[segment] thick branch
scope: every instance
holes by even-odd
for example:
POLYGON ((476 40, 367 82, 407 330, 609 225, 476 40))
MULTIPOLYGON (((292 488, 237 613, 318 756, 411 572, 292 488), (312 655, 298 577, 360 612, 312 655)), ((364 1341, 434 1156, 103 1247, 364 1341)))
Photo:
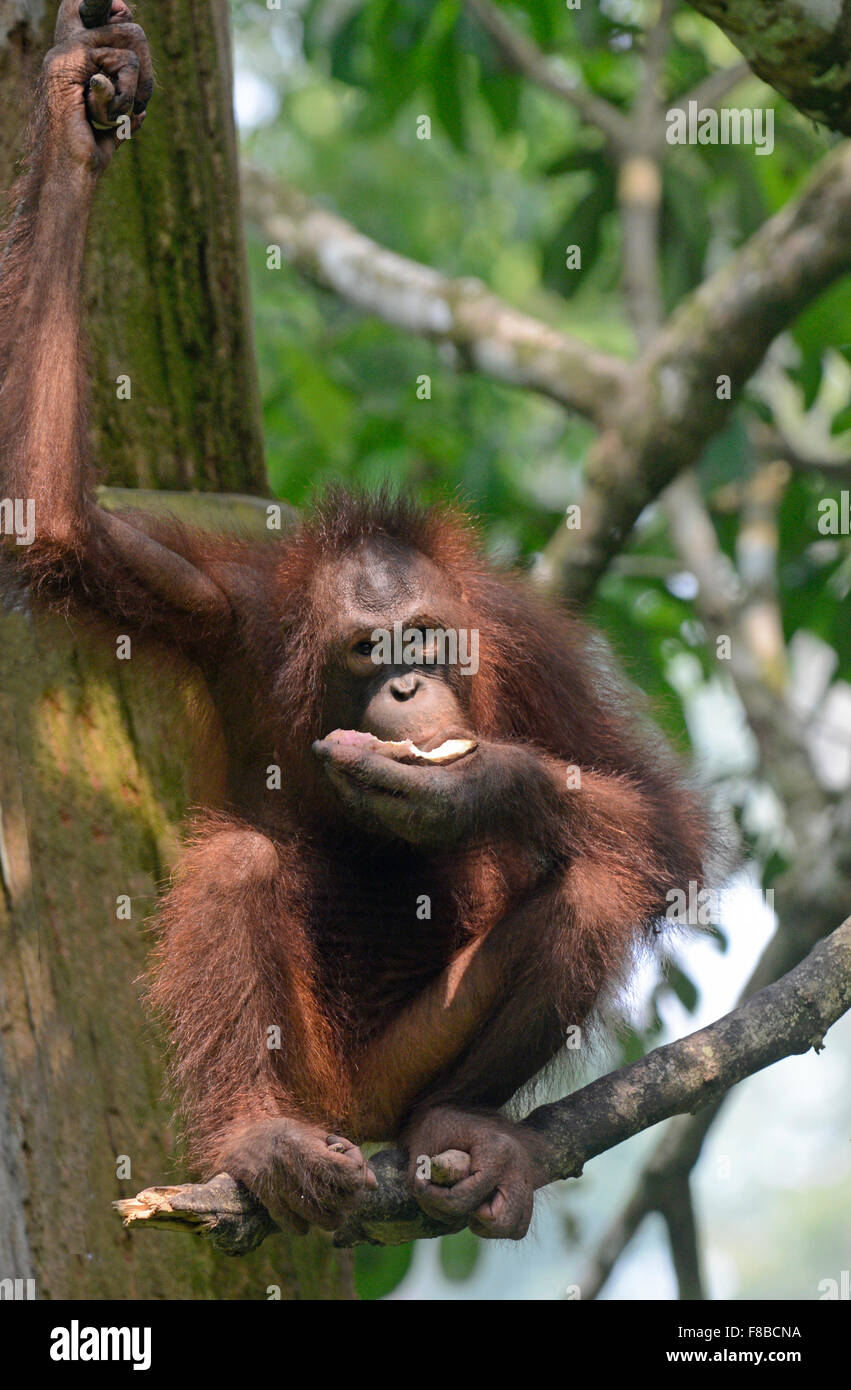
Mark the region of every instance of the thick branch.
MULTIPOLYGON (((580 1176, 586 1162, 665 1118, 698 1110, 717 1101, 737 1082, 789 1055, 820 1049, 827 1029, 851 1007, 851 917, 783 979, 763 989, 742 1006, 711 1025, 595 1081, 561 1101, 536 1109, 525 1123, 549 1144, 546 1182, 580 1176)), ((113 1204, 127 1225, 145 1224, 204 1233, 228 1254, 242 1253, 260 1243, 273 1228, 265 1209, 225 1174, 206 1185, 149 1189, 133 1199, 113 1204)), ((386 1149, 370 1160, 379 1180, 378 1189, 365 1195, 335 1238, 336 1245, 389 1244, 446 1233, 446 1229, 425 1217, 408 1194, 403 1153, 386 1149)))
POLYGON ((816 3, 812 0, 690 0, 691 6, 718 24, 748 60, 754 72, 809 116, 844 134, 851 134, 851 0, 830 0, 826 3, 816 3))
POLYGON ((591 418, 599 418, 608 400, 619 393, 627 368, 621 361, 590 350, 587 345, 506 304, 475 279, 453 279, 380 246, 341 218, 322 209, 285 184, 253 170, 244 174, 244 196, 247 215, 256 223, 269 244, 280 247, 287 260, 310 281, 337 294, 343 300, 407 332, 452 345, 468 365, 503 382, 534 389, 591 418))
POLYGON ((823 160, 809 186, 762 227, 730 261, 681 304, 631 371, 629 384, 589 456, 583 492, 580 496, 581 529, 561 528, 546 548, 539 574, 545 587, 580 603, 586 600, 643 508, 679 473, 695 462, 710 438, 730 421, 731 401, 717 398, 719 376, 730 377, 732 400, 756 369, 774 337, 793 320, 803 308, 851 266, 851 147, 844 145, 823 160))

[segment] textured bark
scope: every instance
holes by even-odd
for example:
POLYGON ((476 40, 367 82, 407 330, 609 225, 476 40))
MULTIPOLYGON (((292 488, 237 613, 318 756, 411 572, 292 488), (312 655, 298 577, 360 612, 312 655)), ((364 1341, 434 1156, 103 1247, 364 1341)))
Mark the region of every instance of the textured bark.
MULTIPOLYGON (((88 260, 88 291, 92 335, 96 457, 110 484, 258 493, 266 487, 243 239, 237 185, 235 136, 231 114, 230 43, 226 0, 198 6, 187 0, 153 0, 138 7, 154 53, 158 86, 143 136, 115 162, 98 193, 88 260), (118 400, 116 378, 130 377, 132 400, 118 400)), ((41 60, 50 40, 57 0, 0 0, 0 184, 9 185, 41 60)))
POLYGON ((89 285, 95 367, 96 457, 108 462, 110 484, 241 492, 261 491, 266 487, 236 166, 235 138, 231 116, 230 43, 226 0, 198 5, 188 0, 158 0, 138 8, 154 53, 158 87, 145 130, 130 159, 117 160, 100 192, 90 240, 89 285), (120 374, 132 378, 133 401, 117 400, 115 381, 120 374))
MULTIPOLYGON (((76 627, 14 611, 0 619, 0 1278, 35 1278, 38 1298, 264 1299, 273 1284, 284 1298, 351 1298, 351 1263, 322 1237, 278 1238, 242 1261, 226 1260, 205 1242, 131 1241, 112 1214, 109 1203, 168 1173, 179 1179, 178 1145, 162 1090, 162 1047, 144 1018, 138 981, 147 953, 145 922, 176 857, 185 807, 220 790, 219 734, 200 683, 191 671, 165 674, 162 652, 135 650, 129 663, 115 660, 115 632, 87 636, 76 627), (132 920, 118 920, 116 899, 125 893, 132 899, 132 920), (126 1179, 115 1176, 121 1154, 133 1165, 126 1179)), ((138 8, 152 40, 160 84, 143 137, 117 158, 101 193, 89 267, 98 455, 110 484, 261 492, 265 483, 238 209, 225 1, 154 0, 138 8), (133 400, 118 402, 114 378, 126 372, 133 380, 133 400)), ((57 6, 0 0, 0 179, 8 184, 12 155, 57 6)), ((192 515, 192 499, 176 498, 178 513, 192 515)), ((247 496, 239 510, 248 517, 255 506, 247 496)))
POLYGON ((28 106, 29 99, 42 59, 56 6, 43 0, 0 0, 0 189, 9 187, 19 145, 22 125, 28 106))
POLYGON ((745 56, 755 73, 785 96, 802 112, 844 134, 851 134, 851 1, 845 0, 690 0, 691 6, 717 23, 745 56))
POLYGON ((475 279, 454 279, 382 247, 341 218, 316 205, 282 181, 254 169, 245 175, 245 203, 248 216, 271 246, 278 247, 290 263, 311 282, 334 292, 342 299, 404 330, 453 347, 464 364, 507 384, 532 388, 591 418, 600 418, 607 399, 621 388, 626 369, 620 361, 508 305, 475 279))

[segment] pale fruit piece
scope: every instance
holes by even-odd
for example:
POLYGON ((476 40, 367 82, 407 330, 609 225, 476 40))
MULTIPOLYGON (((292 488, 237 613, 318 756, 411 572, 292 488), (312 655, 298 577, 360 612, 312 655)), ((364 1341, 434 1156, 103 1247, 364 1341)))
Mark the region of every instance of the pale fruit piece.
POLYGON ((384 741, 371 734, 353 730, 335 730, 326 740, 345 746, 360 747, 395 760, 409 759, 422 763, 437 765, 444 765, 457 760, 477 748, 475 740, 461 739, 448 739, 436 749, 429 751, 422 750, 410 740, 396 741, 384 741))
POLYGON ((446 741, 436 749, 428 752, 420 750, 412 744, 413 753, 416 758, 430 763, 443 764, 454 761, 475 749, 478 745, 472 740, 452 739, 446 741))

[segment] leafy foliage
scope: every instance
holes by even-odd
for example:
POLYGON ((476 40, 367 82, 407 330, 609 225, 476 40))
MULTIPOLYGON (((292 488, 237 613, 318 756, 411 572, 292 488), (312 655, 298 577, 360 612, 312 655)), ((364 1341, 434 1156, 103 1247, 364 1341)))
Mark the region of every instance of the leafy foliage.
MULTIPOLYGON (((307 0, 283 48, 269 61, 269 11, 246 0, 234 0, 239 69, 263 84, 269 110, 242 129, 246 155, 334 209, 380 243, 453 276, 477 276, 506 300, 606 351, 632 357, 636 349, 623 298, 617 170, 600 133, 583 125, 575 111, 516 73, 460 0, 307 0), (581 247, 581 271, 566 269, 565 247, 581 247), (430 139, 417 138, 423 116, 431 123, 430 139)), ((370 486, 386 479, 425 498, 456 496, 480 515, 493 552, 522 566, 532 564, 575 498, 593 431, 551 403, 465 372, 451 353, 404 335, 307 286, 288 269, 267 271, 264 247, 252 242, 250 256, 271 474, 276 491, 296 505, 332 477, 370 486), (431 378, 431 399, 417 399, 416 383, 431 378)), ((664 309, 668 313, 797 192, 832 141, 752 77, 730 97, 736 106, 771 105, 775 120, 775 156, 762 159, 746 146, 670 146, 664 160, 660 268, 664 309)), ((659 507, 650 508, 599 589, 591 613, 679 746, 690 742, 680 672, 686 665, 703 684, 717 678, 659 507)), ((837 652, 836 678, 851 682, 851 543, 847 536, 825 541, 818 531, 819 501, 841 497, 846 470, 793 473, 779 513, 778 595, 786 636, 805 628, 837 652)), ((642 89, 642 3, 568 6, 517 0, 500 8, 584 87, 631 115, 642 89)), ((803 422, 818 417, 825 438, 851 432, 851 387, 825 398, 829 345, 851 364, 851 286, 845 280, 802 313, 785 347, 785 390, 803 422)), ((700 477, 724 551, 733 561, 741 538, 737 497, 760 461, 754 442, 760 426, 776 424, 777 400, 750 389, 699 462, 700 477)), ((721 34, 684 5, 677 10, 663 74, 665 97, 673 104, 738 56, 721 34)), ((645 1049, 661 1030, 659 1007, 672 992, 689 1011, 699 997, 694 983, 674 961, 649 1000, 645 1018, 624 1028, 620 1048, 627 1061, 645 1049)), ((411 1263, 408 1249, 358 1252, 358 1287, 363 1297, 379 1298, 396 1287, 411 1263)), ((449 1278, 463 1278, 477 1258, 477 1241, 467 1233, 443 1241, 440 1259, 449 1278)), ((778 841, 750 843, 767 885, 784 865, 778 841)), ((745 785, 736 809, 749 837, 745 785)))

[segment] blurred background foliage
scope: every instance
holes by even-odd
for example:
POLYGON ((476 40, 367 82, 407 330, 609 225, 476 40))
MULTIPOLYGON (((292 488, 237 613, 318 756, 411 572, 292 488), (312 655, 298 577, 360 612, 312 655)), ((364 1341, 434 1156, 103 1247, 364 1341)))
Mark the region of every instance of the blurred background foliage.
MULTIPOLYGON (((623 299, 616 172, 599 135, 566 106, 510 70, 459 0, 285 0, 278 13, 252 0, 232 0, 236 50, 237 106, 244 160, 288 181, 385 246, 452 276, 477 277, 507 301, 609 352, 631 358, 637 349, 623 299), (582 247, 582 271, 565 269, 565 247, 582 247), (431 119, 431 139, 417 139, 417 121, 431 119)), ((424 499, 455 495, 479 515, 493 554, 530 569, 574 500, 593 429, 552 402, 466 372, 450 353, 371 319, 302 281, 290 267, 269 271, 265 246, 252 233, 249 246, 270 473, 275 492, 297 506, 332 478, 368 486, 387 479, 424 499), (431 400, 417 399, 417 380, 431 377, 431 400)), ((701 756, 741 822, 756 878, 766 884, 783 860, 783 839, 753 779, 753 758, 744 729, 714 747, 705 726, 736 713, 712 695, 717 676, 693 610, 694 583, 676 562, 661 507, 651 506, 599 587, 590 612, 676 742, 701 756)), ((769 159, 744 146, 669 147, 663 170, 661 280, 667 313, 796 193, 837 137, 813 125, 751 76, 736 89, 730 104, 775 109, 775 152, 769 159)), ((817 458, 851 455, 851 285, 845 280, 808 308, 779 348, 767 383, 753 382, 700 462, 700 479, 724 550, 733 560, 740 526, 735 492, 756 466, 754 432, 780 414, 817 458)), ((791 473, 780 512, 777 581, 786 640, 805 628, 829 650, 832 682, 851 681, 851 553, 847 537, 820 537, 818 501, 839 494, 851 471, 827 475, 814 466, 791 473)), ((545 50, 555 53, 585 86, 629 113, 643 77, 637 51, 647 10, 639 0, 610 0, 569 10, 563 3, 516 0, 509 13, 545 50)), ((680 4, 664 69, 666 95, 672 103, 739 56, 717 28, 680 4)), ((622 1036, 622 1056, 633 1057, 654 1043, 680 1007, 685 1031, 701 994, 688 964, 674 963, 650 984, 622 1036)), ((390 1293, 410 1270, 411 1250, 359 1253, 360 1291, 370 1298, 390 1293)), ((473 1270, 479 1244, 467 1233, 442 1242, 428 1296, 439 1297, 473 1270)), ((826 1201, 811 1192, 807 1222, 828 1232, 826 1201)), ((634 1160, 626 1146, 608 1161, 619 1182, 634 1160)), ((749 1287, 744 1258, 731 1287, 742 1294, 749 1287)), ((752 1288, 765 1293, 766 1268, 758 1268, 752 1288)), ((718 931, 713 949, 726 947, 726 933, 718 931)), ((777 1217, 766 1197, 767 1223, 777 1217)))

